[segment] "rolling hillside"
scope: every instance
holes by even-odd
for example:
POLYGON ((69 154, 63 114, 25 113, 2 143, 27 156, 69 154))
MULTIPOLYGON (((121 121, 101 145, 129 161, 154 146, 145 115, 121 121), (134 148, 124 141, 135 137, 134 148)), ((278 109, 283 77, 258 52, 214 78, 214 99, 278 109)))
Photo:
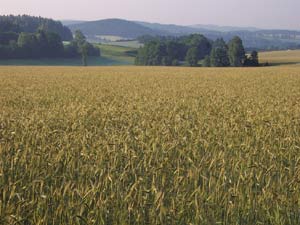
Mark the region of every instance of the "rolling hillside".
POLYGON ((69 28, 73 31, 80 29, 83 33, 89 37, 94 36, 99 36, 103 35, 112 36, 116 36, 124 38, 136 38, 143 35, 149 35, 147 34, 158 35, 166 35, 166 32, 151 29, 151 28, 146 27, 134 22, 118 19, 106 19, 108 20, 103 20, 87 22, 77 24, 73 24, 69 25, 69 28))
POLYGON ((91 40, 95 42, 100 42, 106 39, 106 37, 115 37, 121 39, 134 39, 140 36, 146 35, 159 36, 180 36, 195 33, 200 33, 213 40, 219 38, 223 38, 227 41, 235 36, 239 36, 243 39, 244 44, 247 49, 270 50, 291 49, 300 48, 300 31, 280 30, 260 30, 256 28, 248 27, 235 27, 225 26, 225 27, 213 25, 204 25, 182 26, 171 24, 150 23, 138 21, 130 21, 119 19, 105 19, 107 20, 102 20, 86 22, 78 21, 80 22, 74 25, 74 21, 68 21, 64 23, 73 31, 79 29, 91 40))
POLYGON ((168 33, 174 35, 184 35, 193 33, 197 33, 201 32, 206 33, 210 32, 210 30, 206 29, 190 27, 186 26, 182 26, 173 24, 167 24, 153 23, 143 22, 137 21, 136 23, 154 30, 159 30, 159 31, 168 33))

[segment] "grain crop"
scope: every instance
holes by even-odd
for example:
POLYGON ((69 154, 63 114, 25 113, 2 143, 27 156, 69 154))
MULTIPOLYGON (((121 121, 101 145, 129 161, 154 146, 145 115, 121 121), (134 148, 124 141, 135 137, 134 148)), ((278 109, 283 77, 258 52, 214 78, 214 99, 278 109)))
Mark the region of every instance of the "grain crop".
POLYGON ((273 225, 300 224, 300 67, 232 68, 207 68, 125 67, 0 67, 0 224, 101 224, 106 225, 149 224, 174 224, 189 225, 210 224, 247 225, 256 224, 273 225))

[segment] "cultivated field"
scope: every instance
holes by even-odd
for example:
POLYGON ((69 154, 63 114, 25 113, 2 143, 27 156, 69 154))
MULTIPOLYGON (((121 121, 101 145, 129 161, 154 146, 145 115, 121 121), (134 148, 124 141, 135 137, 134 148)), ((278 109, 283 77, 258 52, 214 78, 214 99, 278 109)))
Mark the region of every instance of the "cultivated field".
POLYGON ((272 65, 277 65, 275 66, 282 65, 280 66, 287 65, 295 65, 300 66, 300 50, 288 50, 284 51, 277 51, 263 52, 259 54, 262 63, 268 62, 272 65))
POLYGON ((217 224, 265 224, 273 225, 300 224, 300 67, 278 67, 230 69, 123 67, 88 68, 74 67, 0 67, 0 224, 109 224, 113 225, 142 224, 178 224, 182 225, 217 224))

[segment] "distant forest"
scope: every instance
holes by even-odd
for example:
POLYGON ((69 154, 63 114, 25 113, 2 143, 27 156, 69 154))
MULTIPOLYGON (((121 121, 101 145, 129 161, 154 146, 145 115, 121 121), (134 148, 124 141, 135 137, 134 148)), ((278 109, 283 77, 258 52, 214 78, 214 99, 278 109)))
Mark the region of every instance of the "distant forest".
POLYGON ((15 59, 38 58, 62 58, 83 57, 83 64, 86 64, 86 56, 100 56, 100 49, 87 42, 83 34, 79 31, 75 32, 75 39, 74 39, 71 31, 60 22, 49 19, 38 17, 33 17, 25 15, 21 16, 0 16, 0 59, 15 59), (68 44, 63 45, 63 41, 68 41, 68 44))
POLYGON ((147 35, 156 36, 166 36, 179 37, 194 34, 201 34, 210 39, 211 40, 222 38, 227 42, 231 40, 234 36, 239 36, 243 41, 244 46, 247 51, 256 50, 273 50, 296 49, 300 49, 300 31, 286 30, 263 30, 255 28, 206 26, 202 25, 183 26, 172 24, 164 24, 124 20, 120 19, 103 19, 105 20, 89 21, 76 21, 70 24, 68 21, 61 21, 73 31, 80 30, 91 40, 101 41, 101 36, 116 36, 122 39, 136 39, 141 36, 147 35))
POLYGON ((56 33, 61 37, 62 41, 71 41, 73 38, 72 33, 68 27, 64 26, 63 26, 61 22, 50 19, 39 17, 35 17, 26 15, 12 16, 14 15, 10 15, 6 16, 0 16, 0 33, 8 32, 19 33, 23 32, 30 33, 34 33, 39 30, 42 30, 46 32, 52 32, 56 33))
POLYGON ((199 34, 192 34, 192 35, 175 38, 173 37, 157 37, 145 36, 140 38, 140 41, 144 43, 144 46, 139 49, 135 64, 138 65, 147 65, 156 66, 160 65, 169 66, 177 66, 184 63, 190 66, 199 66, 200 61, 202 66, 209 67, 226 67, 230 66, 234 67, 249 66, 259 66, 258 55, 257 51, 252 51, 250 55, 247 55, 244 48, 242 40, 237 36, 233 38, 227 43, 221 38, 214 41, 210 40, 204 36, 199 34))

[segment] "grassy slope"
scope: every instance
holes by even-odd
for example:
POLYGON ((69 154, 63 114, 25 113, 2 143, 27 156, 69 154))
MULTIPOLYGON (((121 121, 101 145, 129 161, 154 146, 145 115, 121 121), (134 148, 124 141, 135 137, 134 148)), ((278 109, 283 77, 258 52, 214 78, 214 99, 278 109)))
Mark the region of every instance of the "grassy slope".
MULTIPOLYGON (((101 66, 124 65, 130 65, 134 63, 134 58, 125 53, 128 51, 136 50, 131 47, 126 47, 107 45, 99 45, 101 51, 102 57, 89 57, 88 64, 92 66, 101 66)), ((59 66, 63 66, 61 65, 70 66, 81 66, 81 58, 69 59, 62 58, 60 59, 28 59, 22 60, 24 59, 4 60, 0 60, 0 65, 38 65, 59 66)))
POLYGON ((125 52, 129 51, 133 51, 137 49, 135 48, 122 46, 108 45, 99 45, 99 46, 101 50, 102 57, 119 62, 123 64, 127 64, 129 65, 134 63, 134 57, 130 56, 125 52))

